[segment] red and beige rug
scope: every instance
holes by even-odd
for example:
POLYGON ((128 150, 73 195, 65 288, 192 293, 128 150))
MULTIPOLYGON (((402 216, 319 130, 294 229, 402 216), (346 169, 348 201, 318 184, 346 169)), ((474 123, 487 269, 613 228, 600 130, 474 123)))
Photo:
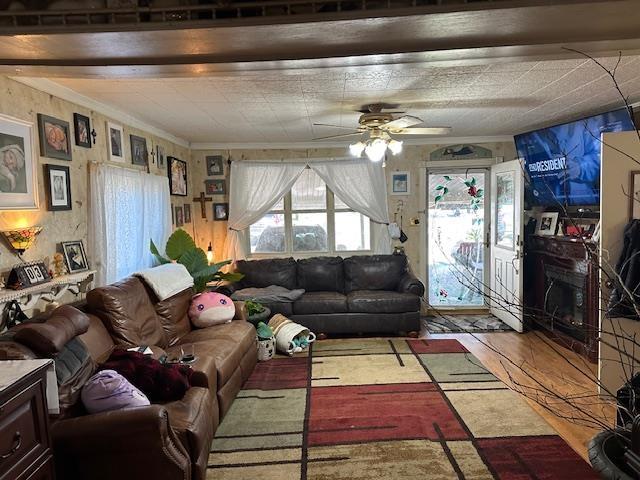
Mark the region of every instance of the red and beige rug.
POLYGON ((405 480, 492 479, 519 480, 567 479, 597 480, 596 474, 519 395, 509 390, 455 339, 415 340, 373 338, 317 341, 308 357, 278 358, 259 364, 218 429, 209 460, 209 478, 219 480, 405 480))

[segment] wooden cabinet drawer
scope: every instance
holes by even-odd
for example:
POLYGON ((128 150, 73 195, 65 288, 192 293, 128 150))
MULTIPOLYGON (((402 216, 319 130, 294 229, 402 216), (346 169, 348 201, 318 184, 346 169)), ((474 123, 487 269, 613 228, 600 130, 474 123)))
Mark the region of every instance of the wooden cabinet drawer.
POLYGON ((19 391, 13 396, 0 406, 0 480, 15 479, 23 472, 29 469, 48 449, 48 434, 46 422, 47 413, 44 409, 43 388, 42 382, 40 380, 19 391))
POLYGON ((25 480, 54 480, 55 478, 53 458, 52 456, 48 456, 45 461, 38 466, 36 470, 26 477, 25 480))

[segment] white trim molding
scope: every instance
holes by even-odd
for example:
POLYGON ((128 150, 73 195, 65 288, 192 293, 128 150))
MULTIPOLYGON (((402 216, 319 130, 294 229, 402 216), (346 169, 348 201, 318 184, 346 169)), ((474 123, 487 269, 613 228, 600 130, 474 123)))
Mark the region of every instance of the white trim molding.
MULTIPOLYGON (((333 142, 315 142, 311 141, 301 142, 285 142, 279 143, 257 142, 238 143, 192 142, 191 147, 192 151, 209 150, 229 150, 280 149, 309 150, 327 148, 341 148, 348 149, 348 145, 354 141, 333 142)), ((402 138, 404 146, 415 145, 427 145, 440 144, 444 145, 466 143, 473 143, 477 144, 488 143, 492 143, 513 142, 513 135, 505 135, 501 136, 471 137, 442 137, 402 138)))
POLYGON ((122 123, 129 127, 137 128, 144 131, 186 148, 190 148, 190 143, 186 140, 176 136, 162 129, 152 125, 118 109, 85 96, 67 87, 45 78, 23 77, 19 77, 11 76, 10 79, 40 91, 53 95, 62 99, 97 112, 105 116, 122 123))

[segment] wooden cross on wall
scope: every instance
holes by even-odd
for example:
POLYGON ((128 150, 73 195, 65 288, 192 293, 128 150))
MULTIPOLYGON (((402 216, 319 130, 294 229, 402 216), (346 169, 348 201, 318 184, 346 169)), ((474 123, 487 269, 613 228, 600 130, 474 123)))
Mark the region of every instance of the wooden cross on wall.
POLYGON ((214 198, 210 197, 206 197, 204 192, 201 192, 199 197, 194 198, 193 201, 195 203, 200 203, 201 208, 201 212, 202 218, 207 218, 206 211, 206 202, 212 202, 214 198))

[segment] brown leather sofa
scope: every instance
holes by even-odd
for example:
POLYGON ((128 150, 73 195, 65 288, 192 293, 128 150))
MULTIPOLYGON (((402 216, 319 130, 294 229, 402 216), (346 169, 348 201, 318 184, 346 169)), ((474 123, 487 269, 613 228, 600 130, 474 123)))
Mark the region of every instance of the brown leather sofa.
POLYGON ((236 262, 236 270, 245 276, 239 282, 225 285, 218 290, 231 296, 235 291, 250 287, 263 288, 274 284, 289 289, 304 289, 305 293, 295 302, 261 302, 274 313, 280 313, 320 334, 395 333, 417 333, 420 329, 421 298, 425 292, 424 286, 410 270, 407 259, 404 255, 369 255, 344 258, 338 257, 316 257, 301 259, 285 258, 236 262))
POLYGON ((236 304, 236 318, 232 323, 201 329, 192 329, 187 314, 192 293, 189 289, 161 303, 139 278, 130 277, 112 285, 91 290, 81 311, 71 306, 58 307, 48 319, 21 325, 0 336, 0 359, 31 358, 55 358, 58 377, 61 414, 52 420, 51 430, 58 478, 99 480, 133 478, 200 480, 205 478, 210 445, 219 422, 257 362, 254 327, 247 322, 243 304, 236 304), (100 363, 105 361, 116 347, 149 345, 156 356, 167 355, 169 359, 179 356, 181 344, 192 343, 197 358, 193 365, 192 386, 180 400, 138 408, 90 414, 85 411, 79 398, 81 388, 100 363))

